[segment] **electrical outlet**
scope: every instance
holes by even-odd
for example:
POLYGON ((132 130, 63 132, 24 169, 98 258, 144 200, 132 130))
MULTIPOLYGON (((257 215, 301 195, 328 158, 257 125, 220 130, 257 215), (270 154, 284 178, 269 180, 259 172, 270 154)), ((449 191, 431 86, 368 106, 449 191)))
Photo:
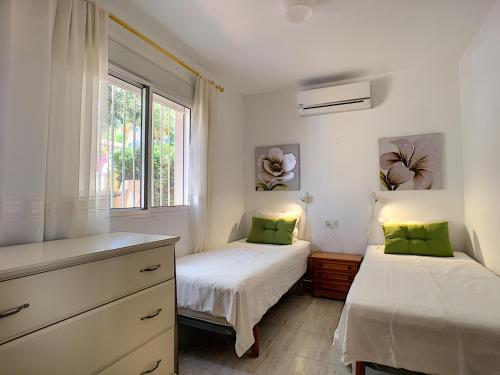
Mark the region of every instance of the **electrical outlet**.
POLYGON ((338 219, 330 219, 325 221, 325 225, 326 227, 331 229, 335 229, 339 227, 339 223, 338 219))

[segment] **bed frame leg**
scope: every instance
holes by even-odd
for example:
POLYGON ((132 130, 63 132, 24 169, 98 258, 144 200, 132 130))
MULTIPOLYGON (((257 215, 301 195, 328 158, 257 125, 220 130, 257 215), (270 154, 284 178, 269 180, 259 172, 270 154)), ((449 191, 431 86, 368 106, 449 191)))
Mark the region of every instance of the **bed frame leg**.
POLYGON ((356 363, 355 361, 355 374, 358 375, 365 375, 365 362, 361 361, 357 361, 356 363))
POLYGON ((251 351, 251 356, 255 358, 259 357, 259 327, 257 323, 253 328, 253 333, 255 342, 254 343, 252 346, 251 351))

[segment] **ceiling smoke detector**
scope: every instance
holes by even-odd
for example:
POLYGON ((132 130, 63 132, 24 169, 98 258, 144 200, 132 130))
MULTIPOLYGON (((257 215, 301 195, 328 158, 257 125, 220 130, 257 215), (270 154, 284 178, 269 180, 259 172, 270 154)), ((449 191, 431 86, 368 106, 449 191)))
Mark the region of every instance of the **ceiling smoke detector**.
POLYGON ((306 21, 311 17, 313 13, 315 8, 316 0, 284 0, 284 15, 287 21, 294 23, 302 23, 306 21))

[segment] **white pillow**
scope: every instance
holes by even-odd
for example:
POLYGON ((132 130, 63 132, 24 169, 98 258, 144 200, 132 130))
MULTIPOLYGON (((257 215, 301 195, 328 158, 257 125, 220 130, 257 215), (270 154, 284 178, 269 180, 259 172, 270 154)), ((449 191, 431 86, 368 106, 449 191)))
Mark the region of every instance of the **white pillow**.
POLYGON ((256 211, 256 216, 269 219, 277 218, 275 219, 291 218, 296 219, 296 221, 293 233, 293 241, 298 240, 299 230, 299 223, 302 215, 302 211, 279 212, 275 212, 265 209, 260 209, 256 211))

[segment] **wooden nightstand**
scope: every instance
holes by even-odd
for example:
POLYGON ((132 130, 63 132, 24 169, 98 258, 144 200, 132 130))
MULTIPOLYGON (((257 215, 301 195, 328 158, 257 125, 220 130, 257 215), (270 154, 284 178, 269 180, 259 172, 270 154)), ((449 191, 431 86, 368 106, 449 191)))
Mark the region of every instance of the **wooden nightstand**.
POLYGON ((315 252, 311 256, 313 294, 316 297, 325 297, 345 300, 351 285, 359 269, 363 257, 359 255, 344 254, 323 252, 315 252))

